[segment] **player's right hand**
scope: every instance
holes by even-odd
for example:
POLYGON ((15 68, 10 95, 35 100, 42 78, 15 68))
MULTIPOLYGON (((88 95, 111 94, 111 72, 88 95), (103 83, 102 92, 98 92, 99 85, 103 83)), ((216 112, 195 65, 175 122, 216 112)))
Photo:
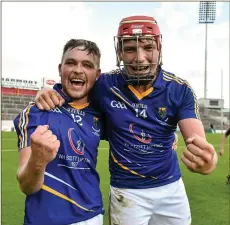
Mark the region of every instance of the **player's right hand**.
POLYGON ((42 89, 37 93, 37 94, 35 98, 35 103, 40 110, 47 110, 47 111, 51 109, 55 108, 55 106, 59 106, 59 107, 63 105, 65 101, 58 92, 51 88, 47 87, 42 89))
POLYGON ((47 125, 43 125, 45 126, 38 126, 30 138, 31 140, 31 156, 39 163, 44 164, 46 165, 56 157, 58 150, 60 146, 60 142, 57 138, 57 136, 53 134, 51 130, 49 130, 49 126, 47 125))

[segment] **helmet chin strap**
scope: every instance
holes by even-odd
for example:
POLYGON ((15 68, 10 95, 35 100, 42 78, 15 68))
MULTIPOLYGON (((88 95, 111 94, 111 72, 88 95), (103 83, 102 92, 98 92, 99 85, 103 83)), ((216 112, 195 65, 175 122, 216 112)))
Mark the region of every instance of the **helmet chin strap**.
POLYGON ((148 85, 154 81, 157 75, 158 74, 150 73, 148 75, 144 75, 140 77, 141 76, 131 75, 127 75, 127 73, 123 72, 123 75, 126 81, 133 86, 135 86, 148 85))

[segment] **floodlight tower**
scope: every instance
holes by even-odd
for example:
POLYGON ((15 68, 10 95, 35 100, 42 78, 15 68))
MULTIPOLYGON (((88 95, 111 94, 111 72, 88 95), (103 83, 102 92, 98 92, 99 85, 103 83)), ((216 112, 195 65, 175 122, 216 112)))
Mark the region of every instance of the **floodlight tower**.
POLYGON ((199 12, 199 23, 201 24, 205 24, 205 60, 204 77, 204 96, 205 100, 207 96, 207 38, 207 32, 208 24, 210 23, 214 23, 216 15, 216 2, 214 1, 200 1, 199 12))

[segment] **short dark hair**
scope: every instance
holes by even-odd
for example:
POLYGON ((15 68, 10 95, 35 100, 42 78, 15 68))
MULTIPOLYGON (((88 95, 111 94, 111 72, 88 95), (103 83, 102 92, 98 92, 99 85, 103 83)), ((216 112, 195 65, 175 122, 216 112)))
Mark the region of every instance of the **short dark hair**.
POLYGON ((101 54, 100 50, 96 43, 88 40, 82 39, 70 39, 65 45, 63 49, 62 60, 64 55, 67 51, 77 47, 83 47, 82 51, 88 51, 88 54, 90 54, 92 53, 93 55, 98 57, 99 61, 99 65, 100 67, 100 62, 101 54))

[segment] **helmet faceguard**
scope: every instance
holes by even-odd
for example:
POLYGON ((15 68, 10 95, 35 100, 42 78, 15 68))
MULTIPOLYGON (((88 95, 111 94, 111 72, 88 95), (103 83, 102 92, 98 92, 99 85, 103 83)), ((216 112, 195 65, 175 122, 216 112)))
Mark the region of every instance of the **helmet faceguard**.
POLYGON ((153 17, 143 16, 131 16, 133 17, 128 17, 121 20, 118 31, 118 35, 114 37, 114 41, 117 60, 117 65, 120 69, 127 82, 132 85, 146 85, 154 81, 156 77, 158 71, 158 67, 162 65, 161 50, 161 39, 162 37, 157 23, 153 17), (151 62, 143 64, 144 63, 136 62, 135 67, 138 72, 140 68, 150 67, 149 72, 145 73, 135 74, 130 73, 127 68, 130 66, 134 66, 133 62, 129 63, 123 61, 122 56, 124 53, 124 42, 128 40, 135 40, 137 49, 136 56, 138 62, 138 57, 139 52, 138 49, 139 43, 143 40, 148 40, 148 42, 155 42, 157 46, 157 50, 159 51, 159 56, 157 60, 153 61, 153 54, 151 62), (155 70, 153 71, 150 69, 154 66, 155 70))

